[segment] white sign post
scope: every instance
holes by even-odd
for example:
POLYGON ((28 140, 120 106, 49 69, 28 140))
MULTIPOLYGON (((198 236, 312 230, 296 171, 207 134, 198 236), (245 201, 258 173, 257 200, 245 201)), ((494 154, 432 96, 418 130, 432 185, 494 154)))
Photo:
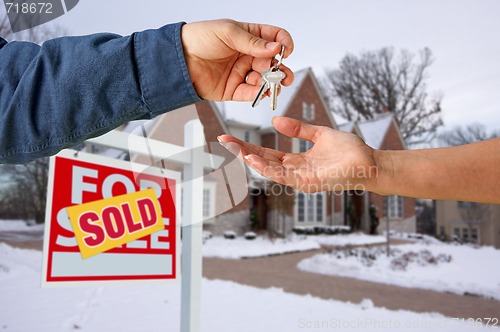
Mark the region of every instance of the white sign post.
POLYGON ((184 199, 182 220, 183 224, 181 235, 182 236, 181 265, 181 332, 197 332, 201 331, 201 293, 202 271, 202 221, 203 213, 202 209, 203 199, 203 166, 201 158, 201 154, 194 152, 205 144, 205 140, 203 132, 203 127, 199 121, 190 121, 185 127, 184 140, 185 146, 191 150, 191 163, 185 165, 183 175, 183 191, 184 199))

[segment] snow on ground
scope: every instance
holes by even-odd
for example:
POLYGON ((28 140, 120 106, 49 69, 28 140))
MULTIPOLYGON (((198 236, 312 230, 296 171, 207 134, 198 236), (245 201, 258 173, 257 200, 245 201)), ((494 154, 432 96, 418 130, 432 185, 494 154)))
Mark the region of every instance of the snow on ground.
MULTIPOLYGON (((442 254, 451 256, 451 262, 440 262, 436 265, 432 264, 413 263, 408 265, 405 270, 395 268, 391 268, 391 262, 395 257, 387 258, 385 254, 378 255, 376 259, 367 264, 367 255, 355 257, 351 256, 344 257, 343 252, 333 252, 329 254, 319 254, 301 261, 298 265, 298 269, 322 274, 343 276, 412 288, 421 288, 444 292, 451 292, 459 294, 470 293, 500 300, 500 251, 490 247, 482 247, 476 248, 466 245, 442 244, 430 244, 416 243, 391 247, 406 252, 419 253, 424 250, 428 250, 435 258, 442 254)), ((378 249, 371 249, 372 255, 378 249)))
POLYGON ((386 242, 386 236, 374 235, 374 236, 361 233, 350 233, 352 234, 332 235, 326 235, 310 236, 309 239, 314 240, 320 244, 324 246, 341 246, 366 245, 386 242))
POLYGON ((4 231, 35 232, 39 232, 44 230, 44 224, 34 225, 29 225, 25 222, 21 220, 0 220, 0 231, 4 231))
MULTIPOLYGON (((32 331, 43 332, 88 331, 97 332, 119 331, 124 332, 179 331, 180 303, 179 284, 157 285, 63 288, 40 289, 40 270, 42 254, 38 251, 16 249, 0 243, 0 331, 21 332, 32 331)), ((359 305, 285 293, 279 289, 260 289, 219 280, 203 280, 202 316, 201 325, 204 332, 236 331, 240 332, 313 331, 349 330, 376 331, 477 331, 485 329, 430 313, 422 314, 405 311, 393 311, 374 307, 371 300, 365 299, 359 305)))
POLYGON ((214 237, 206 240, 203 246, 203 257, 215 257, 229 259, 234 259, 265 256, 318 249, 322 246, 335 246, 364 245, 385 242, 385 237, 381 236, 372 236, 360 233, 352 233, 354 234, 336 235, 291 235, 285 239, 276 239, 273 241, 267 238, 260 236, 253 240, 247 240, 241 236, 234 239, 226 239, 222 237, 214 237))
POLYGON ((285 253, 311 250, 321 248, 317 242, 293 236, 286 239, 276 239, 272 241, 267 238, 260 236, 253 240, 247 240, 242 237, 238 237, 235 239, 226 239, 222 237, 214 237, 207 240, 203 246, 203 257, 214 257, 230 259, 236 259, 248 257, 255 257, 280 254, 285 253))
POLYGON ((0 220, 0 241, 9 241, 13 242, 22 241, 42 241, 43 239, 44 225, 36 225, 28 226, 25 221, 17 220, 0 220))

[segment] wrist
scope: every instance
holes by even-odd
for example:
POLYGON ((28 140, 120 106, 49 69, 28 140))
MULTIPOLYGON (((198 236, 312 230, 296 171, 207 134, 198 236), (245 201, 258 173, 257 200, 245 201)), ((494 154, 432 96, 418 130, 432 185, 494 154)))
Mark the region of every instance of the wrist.
POLYGON ((391 184, 395 174, 394 169, 394 162, 392 154, 392 151, 386 150, 373 150, 373 156, 376 168, 376 175, 368 182, 366 187, 368 191, 376 193, 382 195, 387 195, 391 193, 391 184))

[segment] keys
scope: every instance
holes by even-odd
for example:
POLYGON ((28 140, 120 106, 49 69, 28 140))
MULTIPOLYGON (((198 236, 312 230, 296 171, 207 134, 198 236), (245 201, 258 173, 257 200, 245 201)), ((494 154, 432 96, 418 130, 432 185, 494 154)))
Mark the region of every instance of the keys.
POLYGON ((286 77, 285 73, 278 69, 277 69, 273 71, 274 68, 266 73, 265 74, 265 78, 269 85, 270 93, 270 97, 271 101, 270 105, 273 111, 274 110, 275 110, 277 106, 277 102, 278 90, 281 84, 281 81, 286 77))
POLYGON ((252 103, 252 107, 256 107, 267 91, 270 90, 270 97, 271 101, 270 105, 272 110, 275 110, 277 106, 277 98, 279 89, 281 85, 281 81, 286 77, 286 74, 279 69, 283 59, 285 47, 282 45, 280 57, 277 64, 269 69, 270 70, 265 70, 261 73, 262 77, 262 81, 261 86, 258 93, 252 103))
POLYGON ((263 96, 267 91, 269 88, 269 83, 266 78, 267 72, 269 72, 269 70, 264 70, 261 75, 262 75, 262 81, 261 86, 258 93, 257 94, 252 103, 252 107, 256 107, 259 103, 263 96))

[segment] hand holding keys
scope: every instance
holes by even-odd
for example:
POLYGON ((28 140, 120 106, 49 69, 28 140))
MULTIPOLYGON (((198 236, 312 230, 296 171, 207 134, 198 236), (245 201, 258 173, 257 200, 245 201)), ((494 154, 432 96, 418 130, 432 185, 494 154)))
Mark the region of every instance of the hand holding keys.
POLYGON ((269 70, 265 70, 261 73, 262 77, 262 83, 258 93, 253 102, 252 107, 256 107, 268 89, 270 90, 271 106, 272 110, 275 110, 277 106, 277 100, 278 90, 281 84, 281 82, 287 75, 279 69, 283 59, 285 48, 283 44, 281 52, 280 58, 275 66, 272 66, 269 70))

